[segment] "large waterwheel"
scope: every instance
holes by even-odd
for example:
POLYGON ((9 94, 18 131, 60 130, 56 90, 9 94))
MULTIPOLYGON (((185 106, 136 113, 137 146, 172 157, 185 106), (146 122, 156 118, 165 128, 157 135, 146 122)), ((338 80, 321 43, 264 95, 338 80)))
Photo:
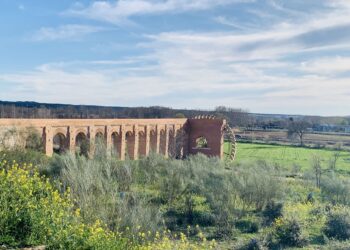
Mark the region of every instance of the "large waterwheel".
POLYGON ((223 128, 224 150, 224 159, 233 161, 234 160, 236 156, 237 146, 235 136, 233 131, 231 127, 227 124, 225 124, 223 128))

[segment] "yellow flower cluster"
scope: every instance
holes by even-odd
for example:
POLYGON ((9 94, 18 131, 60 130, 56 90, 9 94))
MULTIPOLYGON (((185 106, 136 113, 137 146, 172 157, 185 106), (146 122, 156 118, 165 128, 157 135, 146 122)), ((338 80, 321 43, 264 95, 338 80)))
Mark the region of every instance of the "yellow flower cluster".
POLYGON ((161 234, 157 231, 156 233, 154 241, 145 242, 143 246, 139 247, 140 250, 171 250, 175 249, 182 250, 198 250, 215 249, 217 246, 215 240, 209 241, 209 243, 201 232, 199 232, 198 237, 200 238, 200 242, 192 242, 188 239, 184 233, 180 233, 178 237, 175 235, 171 235, 170 231, 166 231, 161 234))
POLYGON ((279 217, 275 219, 274 223, 275 227, 278 227, 283 225, 283 221, 284 222, 282 217, 279 217))
MULTIPOLYGON (((124 249, 126 240, 120 238, 115 234, 105 229, 104 225, 99 221, 91 225, 84 224, 80 215, 80 210, 75 208, 71 202, 69 189, 63 194, 54 188, 48 179, 41 177, 38 172, 32 169, 32 165, 28 165, 24 164, 21 166, 15 162, 9 163, 3 159, 0 163, 0 200, 6 200, 10 202, 6 204, 0 202, 0 215, 2 219, 0 222, 0 232, 0 237, 5 237, 9 239, 8 244, 15 246, 22 244, 29 245, 47 245, 49 249, 124 249), (16 225, 28 227, 28 235, 23 235, 23 239, 17 240, 8 229, 18 226, 16 225), (24 222, 28 221, 28 225, 17 224, 17 219, 24 222)), ((18 231, 23 229, 18 227, 18 231)))
POLYGON ((315 203, 305 202, 307 203, 301 202, 300 203, 296 203, 290 204, 287 203, 284 209, 284 217, 287 218, 291 219, 293 218, 298 220, 304 227, 308 227, 309 228, 315 226, 315 224, 320 224, 315 222, 321 222, 325 220, 325 216, 317 216, 312 214, 312 211, 316 209, 316 210, 320 207, 319 204, 315 203))

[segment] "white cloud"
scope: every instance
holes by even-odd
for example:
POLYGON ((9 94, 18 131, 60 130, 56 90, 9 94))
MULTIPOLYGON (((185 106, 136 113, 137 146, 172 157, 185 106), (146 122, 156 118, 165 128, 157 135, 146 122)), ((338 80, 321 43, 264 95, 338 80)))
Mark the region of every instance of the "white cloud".
POLYGON ((287 14, 299 16, 302 15, 304 15, 307 14, 301 11, 298 11, 293 9, 287 8, 281 3, 277 2, 274 0, 269 0, 268 2, 272 8, 274 8, 276 10, 287 14))
POLYGON ((161 0, 157 1, 143 0, 119 0, 112 3, 107 1, 96 1, 86 8, 73 8, 64 12, 65 15, 77 16, 116 24, 127 23, 131 22, 127 19, 132 16, 165 13, 170 12, 183 12, 197 10, 206 10, 217 6, 226 5, 239 2, 251 2, 255 0, 190 0, 192 1, 184 0, 161 0))
POLYGON ((219 16, 214 20, 220 23, 233 26, 244 31, 242 32, 170 32, 157 34, 149 37, 155 41, 152 45, 155 50, 160 51, 157 46, 161 47, 163 51, 169 54, 169 50, 174 51, 174 55, 182 55, 183 58, 191 57, 195 57, 197 61, 212 61, 217 60, 223 62, 245 61, 258 60, 275 60, 298 53, 302 54, 308 52, 344 48, 348 47, 350 40, 350 35, 346 32, 350 25, 350 21, 348 17, 350 14, 350 3, 348 8, 338 6, 330 10, 316 13, 307 17, 303 15, 298 18, 291 21, 285 21, 282 19, 277 23, 269 27, 265 27, 262 29, 250 29, 246 26, 235 23, 223 16, 219 16))
POLYGON ((243 25, 238 22, 232 21, 234 20, 229 20, 227 17, 223 16, 219 16, 214 18, 214 21, 223 25, 226 25, 240 30, 244 30, 246 31, 250 30, 256 27, 252 27, 251 25, 243 25))
POLYGON ((37 32, 35 32, 31 39, 34 41, 48 41, 59 40, 76 39, 80 38, 85 35, 98 32, 105 30, 107 29, 102 27, 84 25, 74 24, 70 24, 68 25, 63 25, 58 27, 52 28, 54 27, 44 27, 40 28, 37 32))
MULTIPOLYGON (((308 35, 338 28, 349 24, 350 8, 345 7, 333 3, 330 10, 306 17, 302 15, 300 19, 296 18, 287 22, 281 18, 279 23, 260 30, 251 30, 247 32, 187 32, 175 31, 146 36, 146 41, 136 46, 147 47, 146 53, 136 57, 84 62, 63 62, 43 65, 31 71, 0 75, 0 81, 12 83, 18 88, 10 94, 0 93, 0 98, 18 99, 18 95, 28 100, 33 98, 37 101, 113 105, 161 105, 177 107, 211 108, 220 105, 235 106, 249 109, 254 112, 326 114, 347 114, 350 107, 347 100, 350 93, 350 77, 337 74, 349 71, 350 59, 346 57, 322 57, 316 53, 333 50, 333 56, 338 48, 349 49, 350 37, 340 38, 329 36, 322 39, 321 43, 314 43, 307 40, 308 35), (299 59, 306 54, 313 52, 313 59, 299 59)), ((215 1, 163 1, 151 2, 131 0, 113 3, 97 2, 86 9, 79 9, 81 16, 101 20, 118 23, 119 19, 142 14, 191 9, 206 8, 215 1), (168 7, 175 4, 179 7, 168 7), (197 7, 190 5, 196 3, 197 7)), ((231 20, 224 17, 217 21, 227 22, 231 20)), ((347 32, 340 32, 340 36, 345 36, 347 32)), ((228 1, 221 1, 222 5, 228 1)))
MULTIPOLYGON (((145 69, 136 67, 142 73, 134 71, 130 68, 126 68, 128 75, 120 74, 124 70, 113 65, 109 62, 97 62, 105 65, 102 69, 87 70, 85 63, 69 64, 43 65, 32 71, 0 76, 0 81, 11 82, 16 88, 9 93, 0 93, 0 99, 16 99, 20 96, 22 100, 33 100, 45 102, 55 102, 81 104, 119 105, 127 106, 144 105, 160 105, 176 107, 199 108, 210 108, 220 105, 224 105, 248 108, 252 111, 259 112, 291 113, 293 112, 313 114, 344 115, 349 108, 347 100, 350 92, 349 78, 334 79, 327 77, 307 76, 299 77, 271 76, 252 63, 246 64, 235 64, 228 70, 224 70, 221 66, 215 67, 204 66, 190 69, 187 64, 176 66, 175 60, 171 66, 163 64, 151 70, 151 74, 147 76, 145 69), (178 95, 175 102, 169 100, 168 95, 178 95), (71 70, 77 67, 80 69, 71 70)), ((284 65, 271 65, 279 67, 284 67, 284 65)), ((91 65, 96 62, 86 62, 91 65)))
POLYGON ((119 71, 114 69, 114 65, 111 62, 93 61, 84 63, 55 63, 42 65, 31 71, 12 74, 0 75, 0 81, 12 83, 17 88, 5 95, 0 94, 0 99, 18 99, 18 95, 25 99, 33 99, 45 102, 82 103, 110 104, 118 102, 125 103, 139 99, 157 96, 167 93, 173 88, 168 89, 166 85, 162 86, 161 79, 156 76, 139 76, 129 69, 129 76, 119 74, 119 71), (101 65, 105 65, 104 69, 87 69, 89 65, 97 64, 101 65), (154 85, 159 86, 154 89, 154 85))
POLYGON ((319 58, 314 60, 303 62, 301 64, 301 70, 305 71, 305 72, 323 75, 324 74, 336 74, 346 72, 350 72, 350 57, 344 57, 336 56, 338 57, 333 57, 319 58))
POLYGON ((327 0, 326 2, 329 6, 337 8, 345 8, 343 7, 347 8, 350 8, 350 2, 347 0, 327 0))

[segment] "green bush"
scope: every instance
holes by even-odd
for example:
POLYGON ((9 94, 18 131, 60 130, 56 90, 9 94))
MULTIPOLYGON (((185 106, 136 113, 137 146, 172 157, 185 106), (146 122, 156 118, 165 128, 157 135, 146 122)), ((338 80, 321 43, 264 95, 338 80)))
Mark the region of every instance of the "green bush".
MULTIPOLYGON (((88 220, 100 219, 112 229, 118 228, 122 230, 128 227, 133 231, 140 226, 144 229, 153 232, 163 229, 164 223, 174 231, 186 225, 215 226, 221 228, 223 232, 231 232, 234 219, 242 204, 244 209, 253 207, 259 210, 263 208, 273 200, 280 198, 283 192, 280 182, 273 174, 273 169, 266 165, 261 168, 242 166, 238 174, 227 168, 225 163, 216 158, 208 158, 203 155, 191 156, 181 161, 169 159, 153 154, 138 161, 128 161, 120 162, 113 156, 108 157, 105 150, 96 150, 94 159, 89 159, 78 155, 68 154, 55 157, 46 173, 55 175, 64 185, 71 187, 72 194, 82 212, 82 216, 88 220)), ((258 223, 253 223, 250 228, 251 232, 258 230, 258 223)))
POLYGON ((87 139, 85 139, 81 141, 79 149, 79 155, 83 155, 83 156, 87 157, 89 156, 90 148, 90 141, 87 139))
POLYGON ((339 208, 337 208, 329 212, 324 230, 324 234, 325 233, 327 237, 332 238, 339 240, 345 240, 350 239, 350 213, 349 208, 343 207, 339 208))
MULTIPOLYGON (((284 193, 278 171, 265 162, 254 165, 243 164, 239 166, 223 162, 216 158, 209 158, 203 155, 197 155, 191 156, 184 160, 167 159, 160 155, 153 154, 137 161, 120 161, 113 155, 108 155, 105 148, 97 143, 94 158, 90 159, 78 154, 67 153, 63 155, 55 155, 53 158, 40 162, 40 172, 63 185, 58 187, 62 193, 69 187, 76 206, 80 208, 82 219, 89 224, 99 220, 111 230, 126 231, 129 227, 129 232, 135 235, 140 227, 144 230, 153 233, 161 231, 167 227, 175 231, 180 231, 188 225, 199 225, 207 228, 213 232, 213 238, 225 238, 232 237, 237 216, 242 216, 242 212, 259 212, 263 209, 263 215, 272 221, 279 216, 278 205, 272 201, 281 200, 284 193)), ((237 223, 243 232, 252 233, 258 232, 260 223, 256 219, 237 223)), ((19 160, 31 162, 32 155, 19 160)), ((38 158, 44 157, 40 153, 38 158)))
POLYGON ((133 177, 131 167, 132 162, 127 161, 121 162, 112 157, 107 157, 106 151, 99 151, 100 155, 95 155, 94 159, 89 159, 82 155, 68 153, 64 155, 56 157, 46 172, 58 174, 57 178, 63 184, 63 188, 70 187, 72 196, 81 210, 82 215, 85 220, 89 222, 97 220, 101 220, 112 230, 124 230, 128 227, 134 234, 140 227, 144 230, 154 232, 161 229, 161 215, 160 208, 152 204, 142 192, 132 192, 131 185, 133 181, 133 177))
POLYGON ((250 241, 243 246, 238 248, 240 250, 260 250, 264 249, 263 245, 259 240, 254 238, 255 239, 248 240, 250 241))
POLYGON ((283 213, 283 203, 277 203, 273 201, 269 201, 262 213, 264 217, 265 221, 265 222, 267 225, 271 225, 277 218, 282 217, 283 213))
POLYGON ((300 247, 304 245, 305 244, 305 240, 302 235, 302 230, 301 226, 297 220, 293 219, 289 220, 280 220, 276 222, 275 234, 278 243, 283 246, 294 247, 300 247))
POLYGON ((174 221, 173 217, 176 213, 178 223, 197 224, 211 224, 214 216, 217 222, 224 212, 225 213, 231 209, 222 205, 228 203, 230 194, 233 194, 233 190, 229 191, 228 188, 230 181, 225 172, 223 163, 219 160, 215 158, 211 159, 201 155, 192 156, 183 161, 169 160, 163 158, 155 155, 149 157, 141 160, 136 167, 133 168, 133 174, 139 185, 147 186, 151 186, 159 192, 160 201, 169 211, 173 211, 172 216, 172 221, 174 221))
POLYGON ((51 160, 51 159, 42 153, 37 151, 31 150, 15 149, 17 150, 4 150, 0 152, 0 161, 5 160, 5 159, 9 162, 13 162, 13 161, 22 163, 33 164, 31 165, 36 166, 39 168, 43 168, 43 167, 48 165, 51 160))
POLYGON ((249 218, 250 219, 243 219, 239 220, 235 223, 235 227, 238 229, 243 233, 257 233, 259 230, 260 225, 259 222, 258 222, 253 219, 249 218))
POLYGON ((326 245, 319 248, 321 250, 327 250, 331 249, 338 250, 349 250, 350 248, 350 241, 331 241, 326 244, 326 245))
POLYGON ((332 202, 334 204, 338 204, 349 205, 350 203, 350 181, 347 179, 342 179, 334 175, 328 177, 324 177, 322 182, 321 183, 321 191, 323 196, 325 200, 332 202))
POLYGON ((83 223, 79 210, 75 209, 70 199, 69 191, 62 196, 59 193, 46 179, 39 177, 38 173, 29 166, 25 165, 20 167, 15 163, 9 165, 5 159, 0 164, 0 245, 15 247, 46 245, 48 249, 125 249, 128 242, 115 234, 105 229, 99 221, 95 222, 89 225, 83 223))
POLYGON ((261 211, 268 203, 282 198, 283 194, 283 187, 280 180, 276 176, 276 170, 267 165, 258 165, 251 167, 247 166, 243 166, 235 176, 230 176, 233 183, 233 188, 237 190, 238 194, 244 205, 243 209, 245 209, 253 206, 257 211, 261 211))
MULTIPOLYGON (((152 236, 147 232, 140 231, 136 234, 127 230, 122 233, 109 231, 105 225, 98 220, 92 223, 85 223, 80 214, 80 210, 73 205, 71 194, 68 187, 66 192, 61 195, 52 185, 49 180, 39 176, 38 172, 29 165, 20 166, 16 163, 8 164, 6 160, 2 160, 0 166, 0 248, 9 249, 23 247, 32 247, 44 245, 46 249, 63 249, 67 250, 84 249, 104 250, 107 249, 115 250, 128 249, 146 250, 153 249, 157 250, 190 249, 206 249, 215 248, 215 242, 208 242, 200 231, 196 235, 200 241, 196 243, 190 242, 184 234, 180 234, 179 240, 174 240, 174 236, 168 232, 158 233, 152 236), (147 237, 155 237, 150 239, 147 237)), ((136 213, 141 213, 145 212, 144 207, 136 213)), ((136 226, 137 221, 133 221, 136 226)))

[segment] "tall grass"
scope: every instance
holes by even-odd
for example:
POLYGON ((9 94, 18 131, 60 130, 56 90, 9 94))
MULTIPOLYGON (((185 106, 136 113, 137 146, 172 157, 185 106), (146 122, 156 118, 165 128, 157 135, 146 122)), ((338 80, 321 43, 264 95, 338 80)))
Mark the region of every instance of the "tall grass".
POLYGON ((107 152, 103 142, 96 146, 94 158, 90 159, 78 154, 67 153, 56 157, 42 172, 63 183, 62 190, 70 186, 72 195, 84 219, 89 222, 98 219, 102 220, 111 230, 123 231, 128 230, 136 232, 141 228, 152 233, 166 228, 183 231, 188 225, 213 226, 220 228, 229 233, 233 229, 234 221, 243 211, 263 209, 269 202, 280 199, 283 191, 280 181, 274 174, 273 169, 265 166, 246 166, 234 167, 216 158, 209 158, 203 155, 191 156, 184 160, 167 159, 160 155, 154 154, 136 161, 119 161, 116 156, 107 152))
MULTIPOLYGON (((308 172, 298 168, 295 175, 278 165, 272 165, 265 161, 228 163, 216 158, 209 158, 202 155, 195 155, 183 160, 167 159, 160 155, 153 154, 136 161, 119 161, 117 157, 106 150, 105 143, 97 143, 94 158, 88 158, 82 155, 69 153, 48 158, 41 158, 39 154, 34 154, 30 151, 8 151, 4 157, 0 153, 0 158, 39 163, 42 174, 50 178, 51 182, 56 183, 62 195, 69 189, 72 200, 72 211, 80 211, 82 221, 88 225, 93 225, 96 221, 100 221, 109 228, 108 232, 122 232, 129 242, 144 244, 155 244, 162 250, 163 241, 157 242, 157 231, 171 230, 174 234, 166 234, 171 243, 167 249, 177 249, 173 247, 181 241, 183 233, 193 240, 199 239, 196 235, 202 230, 207 238, 235 240, 237 238, 247 247, 258 246, 262 247, 296 245, 296 241, 286 242, 285 239, 294 236, 304 244, 307 238, 310 244, 327 244, 324 228, 330 217, 329 209, 342 205, 348 212, 350 185, 347 176, 341 175, 334 169, 320 168, 323 172, 316 187, 315 173, 319 168, 312 168, 308 172), (247 243, 248 233, 251 240, 247 243)), ((6 193, 0 190, 0 194, 5 194, 11 198, 11 183, 8 184, 6 193)), ((349 231, 349 224, 339 221, 349 231)), ((25 181, 20 185, 26 186, 25 181)))
POLYGON ((99 152, 93 159, 89 159, 84 156, 70 153, 61 156, 57 156, 45 173, 54 173, 56 178, 63 184, 63 190, 70 187, 73 198, 81 210, 83 218, 87 221, 102 220, 112 230, 124 231, 129 230, 136 232, 141 228, 153 232, 161 228, 160 211, 158 207, 152 206, 142 194, 131 190, 131 185, 133 181, 133 177, 131 171, 130 162, 119 162, 112 156, 108 156, 103 152, 99 152))

